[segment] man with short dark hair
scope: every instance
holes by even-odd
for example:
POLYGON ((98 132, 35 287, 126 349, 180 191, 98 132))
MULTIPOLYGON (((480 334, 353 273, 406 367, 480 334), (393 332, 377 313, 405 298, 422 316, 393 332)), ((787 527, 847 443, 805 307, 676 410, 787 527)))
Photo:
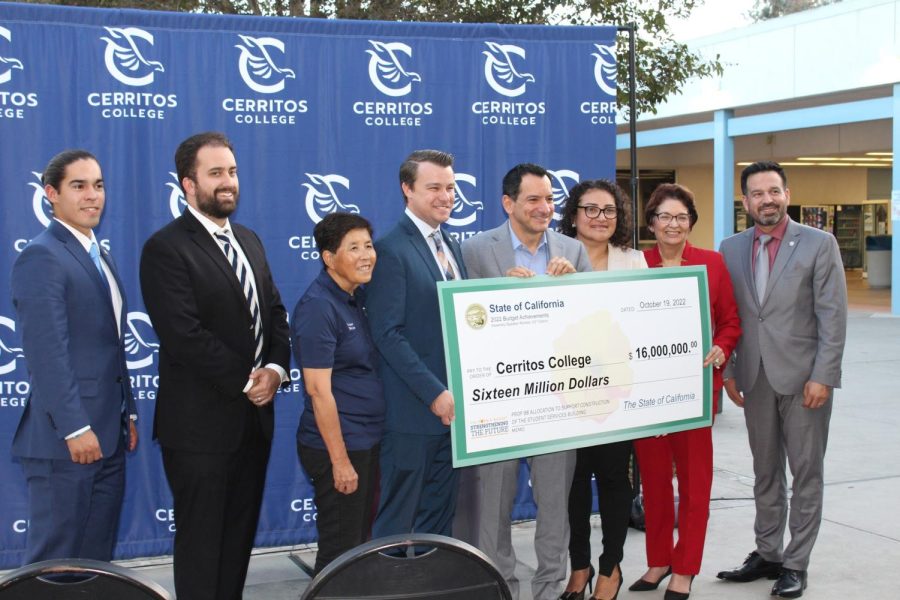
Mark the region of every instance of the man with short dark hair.
POLYGON ((732 364, 724 371, 726 392, 736 405, 743 407, 753 459, 756 512, 755 528, 756 546, 740 568, 719 572, 718 578, 745 583, 763 577, 777 580, 771 594, 792 599, 801 596, 807 585, 807 568, 822 516, 825 454, 834 388, 840 387, 842 357, 846 335, 847 291, 840 252, 833 234, 793 222, 786 214, 791 197, 783 169, 775 162, 757 162, 745 168, 740 177, 744 206, 756 225, 723 241, 720 248, 731 275, 743 330, 732 364), (793 476, 791 501, 788 507, 785 471, 786 456, 793 476), (782 545, 786 525, 792 538, 786 548, 782 545))
POLYGON ((237 166, 230 141, 221 133, 211 132, 188 137, 174 155, 179 180, 188 205, 182 215, 155 233, 144 245, 140 269, 141 287, 148 312, 160 341, 160 382, 155 418, 155 434, 162 448, 163 464, 174 501, 176 532, 174 554, 175 586, 179 599, 241 599, 258 520, 274 425, 273 397, 288 375, 290 347, 286 312, 272 278, 261 241, 254 232, 229 220, 239 201, 237 166))
POLYGON ((457 477, 452 465, 449 425, 454 416, 454 401, 448 390, 436 282, 465 278, 466 273, 457 243, 440 228, 449 217, 454 204, 455 184, 452 155, 436 150, 419 150, 409 155, 400 167, 400 185, 406 206, 405 214, 391 231, 376 242, 378 265, 367 288, 367 309, 373 337, 380 354, 380 369, 387 407, 386 430, 381 449, 381 490, 380 503, 373 527, 373 537, 413 532, 450 535, 456 500, 457 477))
POLYGON ((133 451, 137 444, 136 413, 125 359, 122 326, 127 311, 124 289, 110 254, 99 246, 94 229, 99 223, 105 204, 105 189, 99 162, 85 150, 69 150, 56 155, 43 171, 42 183, 54 217, 47 229, 28 244, 17 259, 12 270, 11 291, 31 381, 31 393, 13 440, 12 454, 21 461, 27 481, 29 498, 29 521, 24 564, 55 558, 86 558, 108 561, 113 557, 125 483, 125 448, 133 451))
MULTIPOLYGON (((523 163, 512 168, 503 179, 502 205, 509 218, 497 228, 480 233, 463 244, 463 258, 471 278, 548 275, 555 276, 592 270, 586 250, 580 242, 549 229, 555 210, 552 187, 548 172, 538 165, 523 163)), ((538 509, 534 546, 538 564, 531 586, 533 600, 557 600, 565 577, 569 533, 568 518, 568 497, 575 466, 575 451, 563 451, 528 458, 533 493, 538 509)), ((517 489, 519 459, 478 465, 474 479, 475 492, 480 498, 476 543, 495 563, 512 590, 514 599, 518 598, 519 583, 514 573, 516 563, 515 552, 511 542, 511 512, 517 489)))

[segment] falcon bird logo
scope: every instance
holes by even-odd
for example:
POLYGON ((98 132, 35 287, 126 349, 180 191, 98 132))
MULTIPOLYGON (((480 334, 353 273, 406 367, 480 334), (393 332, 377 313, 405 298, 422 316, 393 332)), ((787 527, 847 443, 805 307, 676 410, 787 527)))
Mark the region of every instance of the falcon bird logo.
POLYGON ((47 198, 44 191, 44 187, 42 183, 42 173, 38 172, 32 172, 32 175, 36 178, 37 182, 30 182, 29 184, 34 190, 32 198, 32 205, 34 214, 37 220, 45 227, 49 225, 53 217, 53 209, 52 205, 47 198))
POLYGON ((481 53, 485 55, 484 73, 486 80, 493 90, 501 94, 510 97, 517 97, 525 92, 527 83, 532 83, 536 80, 531 73, 519 73, 514 66, 512 56, 517 56, 524 60, 526 55, 524 49, 518 46, 487 41, 485 43, 489 50, 481 53))
POLYGON ((565 181, 567 179, 575 183, 579 182, 579 174, 571 170, 562 169, 554 171, 548 170, 551 182, 555 208, 553 220, 560 220, 560 211, 569 197, 569 189, 565 181))
MULTIPOLYGON (((0 375, 4 375, 13 372, 16 367, 16 360, 24 357, 23 349, 19 347, 14 347, 5 340, 0 337, 0 375)), ((10 331, 15 332, 15 322, 7 317, 0 315, 0 324, 10 331)))
POLYGON ((295 72, 290 68, 278 66, 270 53, 270 48, 274 48, 284 55, 285 48, 284 43, 275 38, 267 37, 256 38, 238 34, 243 43, 234 46, 240 50, 238 66, 239 71, 243 80, 251 89, 260 93, 270 94, 283 91, 285 84, 285 79, 296 79, 295 72))
POLYGON ((152 325, 148 315, 141 312, 129 312, 126 321, 126 328, 123 339, 125 349, 127 369, 136 370, 152 365, 154 354, 158 353, 159 344, 149 340, 149 335, 153 335, 152 325), (146 335, 141 334, 141 329, 145 330, 146 335))
POLYGON ((476 190, 477 186, 477 181, 475 177, 469 174, 460 172, 455 174, 455 179, 456 185, 455 190, 454 203, 450 217, 447 222, 448 225, 458 227, 469 225, 476 220, 478 211, 483 211, 483 202, 476 200, 469 200, 459 183, 466 183, 476 190))
POLYGON ((167 182, 166 185, 170 189, 169 200, 169 208, 173 218, 178 218, 182 213, 187 204, 182 190, 177 180, 177 174, 173 172, 168 172, 174 181, 167 182))
POLYGON ((155 43, 153 35, 144 30, 132 27, 125 28, 103 27, 109 33, 109 37, 104 36, 99 38, 107 43, 104 56, 107 71, 117 80, 129 86, 146 86, 153 82, 155 72, 164 72, 165 70, 161 62, 149 60, 145 58, 139 47, 139 39, 151 46, 155 43))
POLYGON ((348 179, 340 175, 335 174, 321 175, 310 173, 305 173, 311 183, 304 183, 303 187, 307 188, 305 203, 307 214, 314 223, 320 222, 325 215, 335 212, 345 212, 360 213, 359 207, 353 204, 345 203, 341 201, 334 186, 337 184, 349 190, 350 184, 348 179))
POLYGON ((365 51, 371 56, 368 68, 369 77, 373 85, 383 94, 394 97, 403 96, 411 92, 413 82, 421 82, 421 76, 417 73, 405 70, 400 61, 398 54, 403 54, 408 57, 412 57, 412 50, 410 46, 400 42, 387 43, 373 40, 368 40, 373 48, 365 51))
POLYGON ((615 97, 617 86, 616 80, 617 72, 617 64, 614 45, 607 45, 593 44, 598 51, 590 54, 596 58, 594 69, 594 76, 597 84, 605 94, 615 97))
MULTIPOLYGON (((0 67, 6 67, 4 71, 0 73, 0 84, 7 83, 12 79, 12 70, 23 70, 24 68, 22 62, 16 58, 0 56, 0 67)), ((12 37, 10 31, 4 27, 0 26, 0 37, 10 42, 12 37)))

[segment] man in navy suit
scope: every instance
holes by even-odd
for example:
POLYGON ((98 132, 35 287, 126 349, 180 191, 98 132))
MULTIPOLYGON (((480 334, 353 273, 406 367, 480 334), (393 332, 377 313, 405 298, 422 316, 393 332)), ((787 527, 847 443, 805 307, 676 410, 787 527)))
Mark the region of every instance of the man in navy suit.
POLYGON ((29 523, 24 564, 65 556, 110 561, 113 555, 125 483, 125 447, 133 451, 137 444, 136 417, 121 332, 126 309, 124 290, 110 255, 98 245, 93 229, 98 225, 104 208, 105 192, 100 166, 94 155, 82 150, 68 150, 53 157, 41 176, 46 196, 53 207, 54 218, 47 229, 30 242, 17 259, 12 270, 11 291, 30 375, 31 393, 12 443, 12 454, 21 461, 27 481, 29 497, 29 523))
POLYGON ((449 425, 454 417, 454 401, 448 390, 436 282, 466 277, 458 244, 441 230, 441 225, 449 218, 454 202, 455 184, 452 155, 436 150, 419 150, 411 154, 400 166, 400 184, 406 205, 405 214, 388 234, 376 242, 378 265, 367 288, 367 309, 373 336, 381 358, 380 370, 387 405, 386 430, 381 452, 381 499, 373 530, 373 537, 413 532, 449 535, 456 501, 457 479, 452 467, 449 425))

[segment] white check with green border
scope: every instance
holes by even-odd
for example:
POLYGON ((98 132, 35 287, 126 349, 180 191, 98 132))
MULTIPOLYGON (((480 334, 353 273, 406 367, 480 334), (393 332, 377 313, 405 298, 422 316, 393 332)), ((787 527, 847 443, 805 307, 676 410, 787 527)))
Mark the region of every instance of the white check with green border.
POLYGON ((703 427, 712 424, 712 367, 702 368, 703 359, 712 345, 707 276, 705 266, 571 274, 557 277, 497 278, 438 283, 449 389, 455 400, 455 419, 451 425, 454 467, 461 467, 703 427))

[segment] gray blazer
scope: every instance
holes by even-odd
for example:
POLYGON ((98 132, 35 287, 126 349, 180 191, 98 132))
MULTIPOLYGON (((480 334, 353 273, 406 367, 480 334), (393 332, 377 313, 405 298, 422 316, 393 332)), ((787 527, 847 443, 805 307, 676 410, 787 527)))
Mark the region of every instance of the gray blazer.
POLYGON ((730 273, 739 310, 743 334, 736 349, 733 372, 740 390, 746 393, 754 386, 761 363, 775 392, 785 395, 801 394, 806 381, 813 381, 836 388, 841 386, 841 364, 846 334, 847 308, 847 291, 843 267, 837 243, 833 235, 789 220, 785 234, 771 271, 763 304, 758 303, 751 261, 755 227, 730 237, 722 242, 720 249, 730 273))
MULTIPOLYGON (((462 246, 462 255, 469 278, 485 278, 505 276, 506 272, 516 265, 508 221, 504 221, 499 227, 483 232, 465 241, 462 246)), ((586 250, 582 243, 552 230, 547 230, 547 241, 550 258, 559 256, 567 258, 579 273, 592 270, 586 250)))

